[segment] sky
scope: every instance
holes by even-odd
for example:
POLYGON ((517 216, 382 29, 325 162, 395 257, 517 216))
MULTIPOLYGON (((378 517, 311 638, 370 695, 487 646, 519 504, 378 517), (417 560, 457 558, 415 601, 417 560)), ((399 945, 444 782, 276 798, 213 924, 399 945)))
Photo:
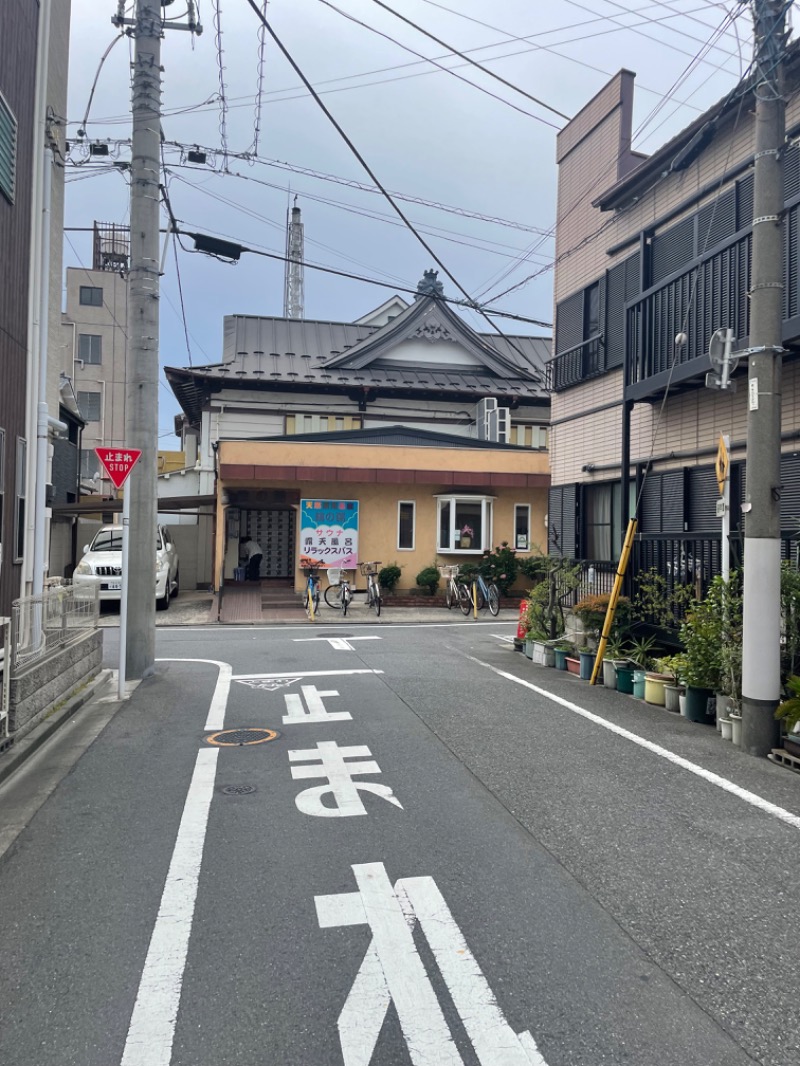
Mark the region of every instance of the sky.
MULTIPOLYGON (((556 179, 555 140, 558 130, 622 67, 637 73, 633 148, 651 153, 735 85, 753 56, 749 4, 731 0, 493 0, 371 0, 269 0, 265 9, 274 32, 385 188, 404 197, 396 202, 462 288, 483 304, 545 323, 552 322, 552 261, 556 179), (503 84, 448 49, 455 48, 510 84, 503 84), (535 274, 510 294, 499 294, 535 274)), ((287 206, 296 195, 305 228, 305 261, 414 290, 426 269, 437 268, 447 296, 461 296, 455 284, 394 212, 270 37, 261 43, 258 18, 246 0, 199 0, 202 36, 168 30, 162 45, 165 157, 170 204, 183 229, 225 237, 250 248, 285 254, 287 206), (206 166, 189 165, 185 152, 195 144, 209 150, 206 166)), ((72 145, 67 178, 64 266, 91 266, 91 235, 68 227, 91 227, 93 221, 128 223, 129 189, 124 172, 112 164, 130 160, 130 39, 118 39, 96 75, 102 56, 118 35, 110 20, 117 0, 72 0, 68 139, 72 145), (110 161, 91 161, 78 136, 96 76, 85 141, 110 141, 110 161)), ((160 315, 160 366, 198 366, 220 361, 223 315, 283 315, 284 265, 249 253, 235 266, 192 252, 193 242, 183 237, 183 247, 167 249, 160 315)), ((305 318, 351 322, 385 301, 395 290, 305 268, 305 318)), ((179 408, 162 375, 159 402, 160 448, 176 447, 172 421, 179 408)), ((542 326, 498 319, 504 333, 549 334, 542 326)), ((174 0, 165 13, 181 22, 186 0, 174 0)), ((474 311, 463 315, 481 333, 490 329, 474 311)))

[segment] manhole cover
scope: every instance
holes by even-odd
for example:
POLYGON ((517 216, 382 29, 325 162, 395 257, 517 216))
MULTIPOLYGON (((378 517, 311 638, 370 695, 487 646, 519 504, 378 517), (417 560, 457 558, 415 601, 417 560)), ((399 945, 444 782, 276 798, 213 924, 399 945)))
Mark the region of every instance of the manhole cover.
POLYGON ((240 746, 258 744, 274 740, 280 735, 277 731, 264 728, 247 728, 226 730, 205 737, 206 742, 218 746, 240 746))
POLYGON ((219 789, 221 793, 228 796, 248 795, 256 792, 256 787, 248 784, 227 785, 219 789))

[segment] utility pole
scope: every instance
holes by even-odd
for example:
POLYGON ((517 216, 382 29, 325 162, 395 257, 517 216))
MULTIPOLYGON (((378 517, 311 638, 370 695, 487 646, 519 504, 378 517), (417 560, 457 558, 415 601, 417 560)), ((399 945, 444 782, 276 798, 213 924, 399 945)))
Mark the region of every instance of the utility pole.
POLYGON ((755 35, 755 141, 754 206, 752 250, 748 384, 747 477, 745 507, 743 675, 742 686, 742 749, 753 755, 764 757, 777 742, 777 724, 773 716, 780 697, 780 490, 782 330, 784 286, 783 269, 783 154, 785 147, 785 107, 782 94, 787 0, 753 0, 755 35))
MULTIPOLYGON (((130 214, 130 258, 127 333, 126 404, 126 446, 141 450, 141 460, 133 471, 125 488, 130 517, 127 530, 129 579, 126 615, 126 665, 129 678, 138 680, 153 673, 155 657, 155 614, 158 410, 160 269, 159 258, 161 101, 162 78, 161 41, 165 26, 162 15, 162 0, 136 0, 134 18, 125 18, 125 0, 119 0, 117 14, 111 21, 134 38, 132 85, 132 128, 130 214)), ((188 24, 167 23, 172 28, 202 32, 194 13, 194 2, 190 0, 188 7, 188 24)))

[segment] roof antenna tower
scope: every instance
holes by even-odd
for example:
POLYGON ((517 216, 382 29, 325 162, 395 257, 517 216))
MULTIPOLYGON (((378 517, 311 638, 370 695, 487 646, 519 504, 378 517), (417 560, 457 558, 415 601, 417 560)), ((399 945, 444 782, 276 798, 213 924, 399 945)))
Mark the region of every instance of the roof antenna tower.
POLYGON ((291 319, 304 319, 304 243, 303 226, 300 209, 297 205, 297 196, 295 196, 293 205, 287 213, 287 236, 284 297, 284 317, 291 319))

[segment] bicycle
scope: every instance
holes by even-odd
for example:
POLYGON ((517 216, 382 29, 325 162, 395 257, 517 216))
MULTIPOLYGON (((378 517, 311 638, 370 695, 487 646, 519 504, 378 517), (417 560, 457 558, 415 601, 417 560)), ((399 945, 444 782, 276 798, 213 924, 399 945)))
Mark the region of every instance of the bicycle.
POLYGON ((494 583, 488 583, 481 572, 477 571, 473 577, 471 589, 466 602, 460 600, 459 604, 464 615, 469 615, 470 609, 483 610, 487 605, 493 617, 499 613, 499 590, 494 583))
POLYGON ((438 569, 447 582, 445 592, 446 603, 448 610, 458 603, 464 614, 468 614, 471 605, 470 592, 465 583, 457 581, 460 569, 459 565, 447 564, 441 564, 438 569))
POLYGON ((324 593, 325 602, 329 607, 342 610, 344 616, 346 616, 348 608, 352 600, 352 593, 347 570, 336 568, 328 568, 327 573, 329 584, 324 593))
POLYGON ((362 575, 367 578, 366 599, 366 604, 368 608, 374 608, 376 614, 379 618, 381 611, 381 599, 380 588, 377 579, 378 568, 381 564, 379 560, 370 562, 363 562, 359 564, 359 568, 362 575))
POLYGON ((305 606, 306 614, 312 622, 315 621, 315 616, 319 607, 320 597, 320 581, 318 571, 318 567, 304 567, 303 570, 307 578, 305 593, 305 606))

